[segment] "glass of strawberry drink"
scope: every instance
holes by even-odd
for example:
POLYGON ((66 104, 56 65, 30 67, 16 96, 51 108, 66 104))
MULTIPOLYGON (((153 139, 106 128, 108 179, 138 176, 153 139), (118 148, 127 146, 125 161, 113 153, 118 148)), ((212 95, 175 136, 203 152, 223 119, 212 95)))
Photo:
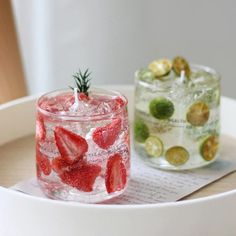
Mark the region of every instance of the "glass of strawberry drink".
POLYGON ((89 90, 89 76, 88 69, 84 73, 80 72, 74 76, 78 88, 74 88, 74 93, 68 90, 51 92, 42 96, 37 103, 36 134, 36 148, 37 176, 40 187, 47 196, 54 199, 77 201, 88 203, 93 203, 105 201, 119 195, 124 192, 128 182, 130 167, 130 152, 129 129, 126 98, 118 92, 108 91, 100 89, 93 89, 89 90))

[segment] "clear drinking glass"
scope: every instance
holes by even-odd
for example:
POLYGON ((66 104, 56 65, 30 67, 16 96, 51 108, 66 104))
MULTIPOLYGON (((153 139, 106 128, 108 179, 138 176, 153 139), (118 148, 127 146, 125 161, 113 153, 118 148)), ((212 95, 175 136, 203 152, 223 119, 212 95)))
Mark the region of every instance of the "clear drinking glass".
POLYGON ((190 169, 207 165, 216 160, 219 154, 220 116, 220 76, 212 69, 204 66, 196 65, 191 65, 191 73, 190 77, 184 80, 180 77, 176 77, 173 71, 160 79, 156 79, 152 77, 148 69, 139 70, 136 74, 135 83, 136 83, 135 98, 135 122, 134 127, 135 149, 147 164, 163 169, 178 170, 190 169))
POLYGON ((70 90, 60 91, 55 91, 44 95, 37 101, 36 134, 36 147, 37 175, 40 186, 45 194, 49 197, 54 199, 69 200, 91 203, 100 202, 117 196, 124 192, 129 178, 130 166, 130 148, 129 129, 127 107, 127 101, 125 97, 118 92, 108 91, 100 89, 92 89, 88 97, 80 96, 77 111, 73 109, 75 99, 73 94, 70 90))

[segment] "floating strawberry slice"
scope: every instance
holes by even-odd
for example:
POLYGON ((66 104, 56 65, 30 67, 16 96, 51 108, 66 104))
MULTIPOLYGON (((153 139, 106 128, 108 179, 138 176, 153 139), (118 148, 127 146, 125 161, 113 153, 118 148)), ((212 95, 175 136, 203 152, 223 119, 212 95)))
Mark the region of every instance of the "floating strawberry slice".
POLYGON ((112 100, 112 105, 111 106, 113 111, 116 111, 123 107, 125 104, 124 98, 123 100, 122 98, 118 96, 119 97, 114 98, 114 100, 112 100))
POLYGON ((36 170, 37 178, 40 179, 41 177, 41 173, 42 175, 41 171, 42 172, 37 163, 36 166, 36 170))
POLYGON ((89 98, 85 93, 81 92, 80 91, 78 98, 79 100, 84 101, 88 101, 89 99, 89 98))
POLYGON ((68 171, 81 165, 81 160, 71 163, 66 162, 61 156, 59 156, 53 159, 51 164, 52 166, 52 168, 56 173, 61 174, 63 172, 68 171))
POLYGON ((52 161, 52 168, 55 172, 59 174, 67 170, 68 170, 68 169, 70 166, 70 164, 69 164, 60 156, 55 158, 52 161))
POLYGON ((88 192, 94 191, 93 190, 93 186, 95 181, 97 177, 100 173, 101 171, 101 167, 97 165, 93 164, 90 164, 83 160, 82 160, 77 163, 76 167, 62 173, 58 175, 64 183, 76 188, 81 191, 88 192))
POLYGON ((51 171, 51 167, 49 159, 38 150, 36 152, 37 171, 37 175, 40 176, 40 172, 43 172, 45 176, 46 175, 50 175, 51 171))
POLYGON ((118 106, 120 107, 124 106, 125 102, 124 101, 121 97, 116 97, 115 100, 116 104, 120 105, 118 106))
POLYGON ((65 162, 70 163, 72 163, 79 160, 79 159, 83 158, 84 154, 88 151, 88 145, 86 141, 83 137, 63 128, 64 127, 57 126, 54 131, 54 133, 56 144, 61 155, 65 162))
POLYGON ((99 127, 94 131, 92 136, 93 140, 99 147, 103 149, 107 149, 112 145, 113 145, 117 138, 120 132, 121 128, 121 119, 119 118, 117 119, 116 119, 111 123, 103 127, 99 127))
POLYGON ((126 169, 124 164, 122 162, 122 158, 120 154, 116 154, 108 158, 106 173, 105 176, 105 182, 106 188, 108 193, 110 193, 122 190, 125 186, 127 179, 126 169))
POLYGON ((46 131, 44 123, 43 117, 38 114, 37 116, 36 125, 36 140, 43 141, 45 139, 46 135, 46 131))

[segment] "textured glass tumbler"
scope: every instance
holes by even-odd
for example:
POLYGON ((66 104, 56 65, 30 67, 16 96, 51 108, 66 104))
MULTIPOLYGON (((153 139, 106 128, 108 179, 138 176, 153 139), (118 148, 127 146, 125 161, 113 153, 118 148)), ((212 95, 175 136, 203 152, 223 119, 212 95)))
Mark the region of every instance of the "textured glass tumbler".
POLYGON ((135 84, 135 116, 134 129, 135 149, 143 160, 148 164, 158 168, 172 170, 181 170, 190 169, 207 165, 215 161, 219 154, 220 118, 220 77, 213 69, 203 66, 191 65, 191 75, 183 81, 183 79, 179 78, 172 72, 161 79, 154 79, 149 77, 147 70, 140 70, 136 73, 135 84))
POLYGON ((44 193, 49 197, 55 199, 68 200, 89 203, 101 202, 110 199, 123 193, 128 183, 130 168, 130 156, 129 129, 127 107, 127 101, 125 97, 117 92, 109 91, 98 89, 92 89, 89 98, 77 95, 79 101, 75 110, 75 99, 72 91, 56 91, 44 95, 37 101, 36 130, 36 149, 37 175, 39 184, 44 193))

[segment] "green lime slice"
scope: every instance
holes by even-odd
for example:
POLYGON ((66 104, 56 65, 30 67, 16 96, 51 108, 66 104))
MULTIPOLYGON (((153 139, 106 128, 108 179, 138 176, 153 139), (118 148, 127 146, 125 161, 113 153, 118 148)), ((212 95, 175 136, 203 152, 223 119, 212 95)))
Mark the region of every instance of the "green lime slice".
POLYGON ((171 165, 178 166, 185 164, 188 161, 189 157, 189 153, 184 147, 180 146, 174 146, 170 148, 166 151, 165 157, 166 159, 171 165))
POLYGON ((215 157, 219 147, 219 140, 218 136, 214 135, 212 135, 210 136, 204 140, 200 147, 200 153, 204 160, 209 161, 213 160, 215 157))
POLYGON ((168 74, 171 71, 172 67, 172 62, 170 60, 166 59, 159 59, 161 60, 156 60, 152 62, 148 65, 148 68, 153 72, 154 76, 158 78, 159 77, 161 77, 168 74))
POLYGON ((137 76, 139 80, 146 81, 152 81, 155 77, 154 78, 154 73, 149 69, 142 69, 138 71, 137 76))
POLYGON ((162 142, 158 137, 154 136, 150 136, 145 142, 145 149, 148 155, 150 155, 152 157, 158 157, 162 155, 163 151, 163 144, 162 142))
POLYGON ((214 98, 215 100, 217 105, 220 105, 221 98, 221 94, 220 87, 216 89, 214 93, 214 98))
POLYGON ((149 136, 149 131, 148 127, 141 119, 137 119, 135 122, 134 127, 134 137, 137 142, 144 143, 145 141, 149 136))
POLYGON ((181 75, 181 72, 182 70, 185 71, 185 74, 187 78, 189 78, 191 73, 190 67, 189 64, 186 59, 185 59, 182 57, 178 56, 174 58, 173 63, 173 69, 175 73, 179 76, 181 75))
POLYGON ((210 112, 209 108, 207 104, 203 102, 197 102, 195 103, 189 107, 186 117, 187 120, 191 125, 196 126, 202 126, 207 122, 209 118, 210 112))
POLYGON ((149 107, 150 114, 156 118, 162 120, 170 118, 173 115, 174 111, 174 107, 173 103, 169 100, 163 97, 157 97, 150 102, 149 107))

